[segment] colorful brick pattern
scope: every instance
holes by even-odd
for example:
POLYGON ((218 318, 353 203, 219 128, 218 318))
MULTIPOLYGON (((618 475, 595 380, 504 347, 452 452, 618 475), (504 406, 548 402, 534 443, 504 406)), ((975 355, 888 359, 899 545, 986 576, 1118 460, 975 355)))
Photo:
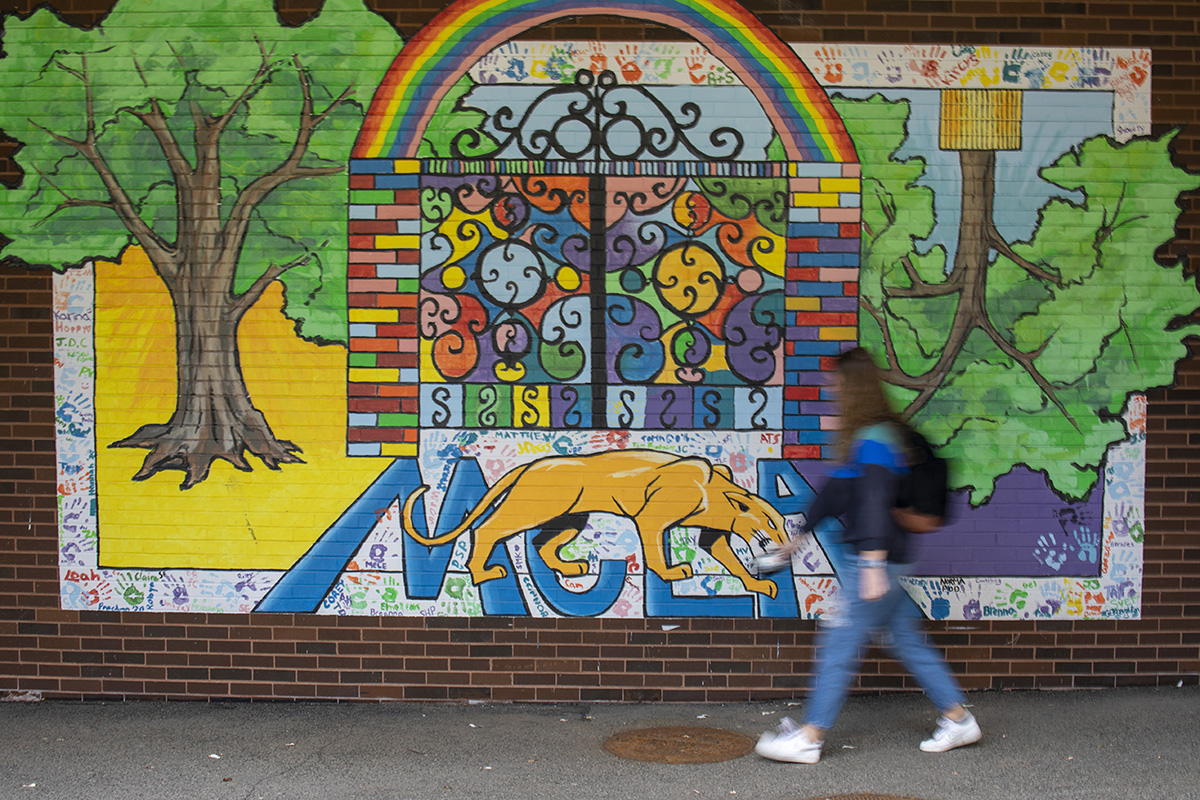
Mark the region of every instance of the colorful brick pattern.
POLYGON ((784 420, 784 457, 791 459, 818 459, 829 454, 832 437, 833 402, 823 393, 835 357, 857 341, 859 246, 859 228, 861 217, 861 170, 857 164, 821 165, 792 164, 789 170, 792 207, 789 211, 786 308, 788 316, 785 355, 788 365, 784 420))
POLYGON ((356 161, 351 164, 349 211, 350 231, 347 279, 349 346, 347 378, 348 404, 347 447, 349 454, 392 457, 416 456, 419 408, 419 370, 417 310, 420 248, 419 161, 382 159, 356 161))

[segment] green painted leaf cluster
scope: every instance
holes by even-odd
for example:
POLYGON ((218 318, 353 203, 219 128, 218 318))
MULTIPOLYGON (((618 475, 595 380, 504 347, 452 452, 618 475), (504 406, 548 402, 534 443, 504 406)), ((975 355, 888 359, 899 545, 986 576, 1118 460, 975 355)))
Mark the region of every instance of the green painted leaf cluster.
MULTIPOLYGON (((944 322, 953 311, 955 297, 920 300, 897 298, 887 300, 889 290, 912 288, 911 269, 926 283, 939 284, 946 280, 946 252, 939 246, 924 254, 917 252, 916 242, 930 236, 935 222, 932 189, 916 184, 925 172, 925 161, 919 158, 900 160, 893 157, 906 140, 909 103, 888 101, 879 94, 861 101, 835 96, 832 100, 856 146, 862 166, 862 272, 859 285, 860 296, 874 309, 889 312, 889 330, 904 372, 920 375, 938 357, 944 340, 944 322)), ((875 352, 881 352, 882 333, 876 320, 869 313, 860 313, 861 336, 864 344, 875 343, 875 352)))
MULTIPOLYGON (((15 159, 25 174, 18 188, 0 192, 0 232, 13 240, 2 256, 62 270, 95 257, 115 258, 133 239, 111 210, 97 207, 62 207, 66 199, 102 202, 110 198, 95 169, 72 147, 55 138, 86 139, 90 101, 97 148, 142 216, 164 240, 173 241, 178 211, 174 182, 162 149, 146 127, 130 112, 160 108, 188 163, 195 164, 193 113, 220 117, 248 87, 256 86, 221 138, 222 207, 228 212, 236 192, 286 159, 296 139, 302 102, 299 68, 309 75, 317 114, 351 86, 354 94, 317 127, 303 165, 344 168, 372 95, 402 44, 394 30, 359 0, 327 0, 316 16, 298 27, 282 26, 269 0, 120 0, 97 28, 81 31, 41 8, 27 19, 5 17, 3 32, 4 57, 0 63, 0 128, 24 145, 15 159)), ((316 254, 309 266, 286 274, 288 314, 297 320, 300 334, 320 340, 345 340, 346 177, 289 181, 259 205, 238 266, 237 283, 245 288, 272 263, 287 263, 306 253, 316 254)))
MULTIPOLYGON (((1171 134, 1119 143, 1105 136, 1087 140, 1040 172, 1043 179, 1084 200, 1054 198, 1041 208, 1031 241, 1011 244, 1015 255, 1057 277, 1057 282, 1038 277, 999 254, 986 270, 986 319, 1003 340, 1032 357, 1032 366, 1048 383, 1049 393, 1037 384, 1030 370, 1004 352, 984 330, 974 330, 955 357, 950 373, 913 419, 954 463, 954 486, 970 488, 973 502, 984 502, 994 489, 995 480, 1019 464, 1044 473, 1050 486, 1065 497, 1081 498, 1093 488, 1107 447, 1128 436, 1120 416, 1130 394, 1171 383, 1176 362, 1187 355, 1183 339, 1198 332, 1196 326, 1171 324, 1200 306, 1195 281, 1184 276, 1180 264, 1157 262, 1154 251, 1174 236, 1179 194, 1200 188, 1200 179, 1171 163, 1171 134)), ((933 193, 915 184, 925 170, 922 160, 895 158, 906 136, 907 105, 875 97, 865 100, 834 99, 859 152, 863 171, 863 214, 861 298, 880 318, 860 310, 860 339, 882 359, 889 339, 903 374, 920 380, 942 353, 960 295, 907 298, 898 295, 913 286, 912 275, 932 286, 953 278, 940 247, 921 256, 915 245, 933 230, 933 193)), ((900 407, 912 401, 917 391, 892 387, 900 407)))
POLYGON ((469 74, 459 79, 447 92, 438 105, 424 133, 417 155, 422 158, 451 158, 454 152, 451 146, 457 142, 459 149, 472 157, 482 158, 495 153, 499 148, 499 143, 481 128, 486 118, 485 113, 467 104, 466 98, 475 85, 469 74))

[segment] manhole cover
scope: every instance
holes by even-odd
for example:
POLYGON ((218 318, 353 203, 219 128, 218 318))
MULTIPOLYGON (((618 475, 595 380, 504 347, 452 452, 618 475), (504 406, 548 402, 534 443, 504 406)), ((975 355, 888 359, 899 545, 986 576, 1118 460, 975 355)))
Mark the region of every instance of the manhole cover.
POLYGON ((750 752, 755 742, 743 734, 714 728, 682 726, 665 726, 624 732, 611 736, 604 744, 604 749, 613 755, 632 760, 672 764, 690 764, 713 763, 738 758, 750 752))

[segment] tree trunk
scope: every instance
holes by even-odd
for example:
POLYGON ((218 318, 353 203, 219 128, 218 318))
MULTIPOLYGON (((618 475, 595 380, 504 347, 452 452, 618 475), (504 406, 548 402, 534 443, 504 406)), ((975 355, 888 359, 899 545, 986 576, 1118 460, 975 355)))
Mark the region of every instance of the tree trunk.
POLYGON ((205 479, 215 458, 225 459, 241 471, 252 471, 244 455, 249 452, 273 470, 283 463, 303 463, 296 444, 276 438, 262 413, 253 405, 241 371, 237 330, 244 312, 237 307, 236 299, 227 293, 221 281, 212 279, 210 271, 182 268, 179 279, 169 284, 176 319, 177 391, 176 409, 166 424, 149 424, 109 446, 150 448, 151 452, 132 479, 141 481, 163 470, 176 469, 186 473, 180 488, 188 488, 205 479))
POLYGON ((986 276, 992 244, 990 233, 993 222, 995 152, 963 150, 960 154, 962 189, 961 215, 954 270, 964 272, 962 302, 970 311, 969 318, 962 320, 962 324, 976 325, 984 314, 986 276))

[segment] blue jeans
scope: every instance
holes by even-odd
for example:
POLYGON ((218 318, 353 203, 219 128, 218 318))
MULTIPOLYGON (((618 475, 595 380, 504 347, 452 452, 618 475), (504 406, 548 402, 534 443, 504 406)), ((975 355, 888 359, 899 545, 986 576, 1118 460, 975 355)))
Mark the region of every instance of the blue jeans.
POLYGON ((849 610, 842 624, 823 629, 819 637, 817 663, 804 711, 804 722, 822 730, 832 727, 841 709, 872 634, 882 632, 884 647, 914 677, 937 708, 943 713, 965 701, 965 696, 938 650, 927 643, 921 624, 922 616, 916 605, 899 584, 898 579, 909 572, 909 565, 889 563, 887 567, 889 587, 885 597, 867 603, 859 597, 859 558, 852 552, 842 551, 836 561, 837 576, 849 610))

